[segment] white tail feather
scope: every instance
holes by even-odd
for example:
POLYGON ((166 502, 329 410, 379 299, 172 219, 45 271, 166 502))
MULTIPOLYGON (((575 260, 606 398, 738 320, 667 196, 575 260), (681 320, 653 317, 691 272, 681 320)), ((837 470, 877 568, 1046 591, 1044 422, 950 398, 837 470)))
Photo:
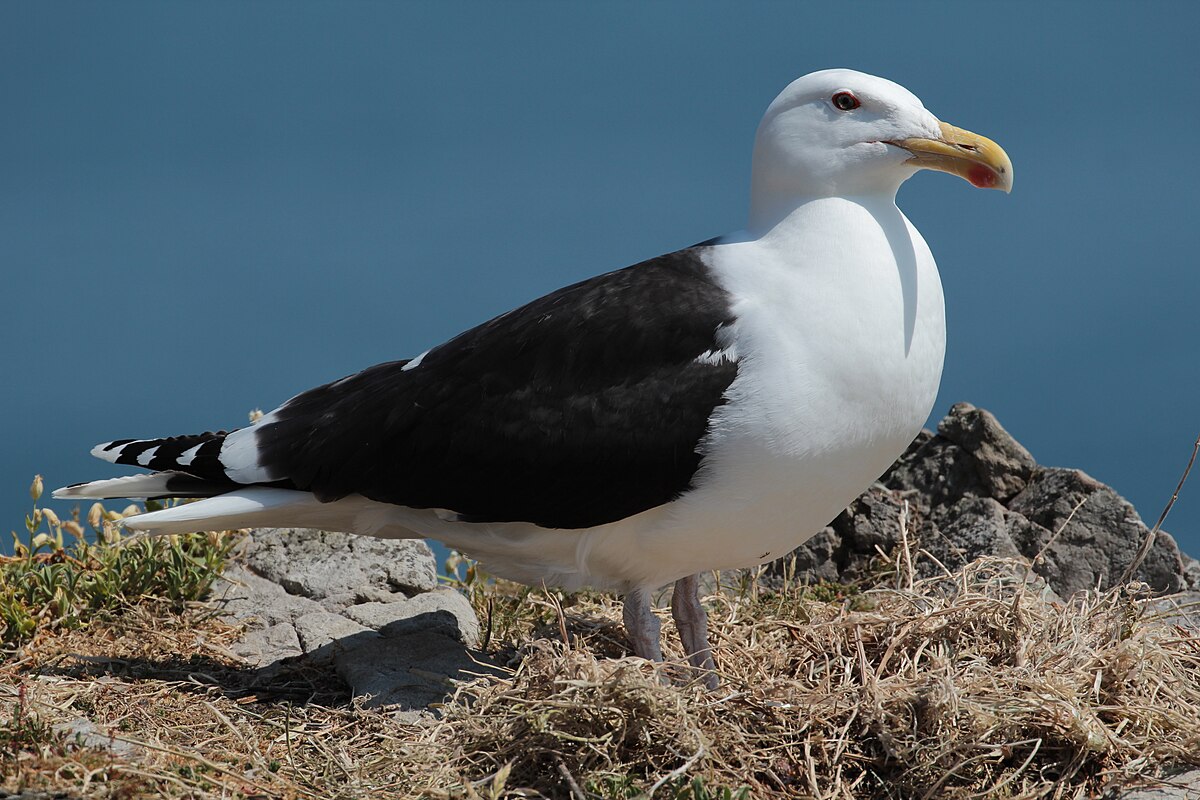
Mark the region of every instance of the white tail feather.
POLYGON ((142 498, 163 496, 170 493, 166 485, 168 480, 179 474, 174 472, 162 472, 158 473, 134 475, 94 481, 60 488, 53 490, 52 495, 55 499, 95 499, 118 498, 142 498))
POLYGON ((328 530, 345 530, 344 510, 339 508, 337 503, 323 504, 310 493, 293 490, 263 487, 250 487, 222 495, 128 518, 121 523, 128 529, 159 534, 185 533, 198 531, 227 530, 254 527, 312 527, 331 526, 328 530))

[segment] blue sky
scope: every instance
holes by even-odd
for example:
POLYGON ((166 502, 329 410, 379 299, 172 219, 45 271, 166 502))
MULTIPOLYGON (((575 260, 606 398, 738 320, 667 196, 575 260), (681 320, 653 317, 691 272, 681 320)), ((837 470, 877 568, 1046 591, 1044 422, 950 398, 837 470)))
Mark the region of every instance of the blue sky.
MULTIPOLYGON (((0 247, 0 367, 3 371, 0 508, 8 528, 20 528, 31 475, 41 471, 50 486, 118 473, 86 453, 96 441, 240 426, 251 408, 269 409, 298 391, 384 360, 413 355, 454 333, 561 285, 739 228, 745 220, 751 142, 760 114, 782 86, 803 73, 836 65, 873 72, 907 85, 939 118, 997 139, 1014 159, 1013 195, 979 191, 945 174, 919 174, 902 189, 898 202, 927 238, 940 264, 947 297, 949 349, 935 418, 960 399, 991 409, 1043 464, 1078 467, 1117 488, 1151 521, 1171 494, 1200 426, 1197 208, 1200 65, 1193 40, 1200 16, 1197 4, 1028 3, 322 3, 292 1, 241 3, 4 3, 0 9, 0 247)), ((1196 475, 1166 525, 1189 551, 1200 555, 1200 481, 1196 475)))

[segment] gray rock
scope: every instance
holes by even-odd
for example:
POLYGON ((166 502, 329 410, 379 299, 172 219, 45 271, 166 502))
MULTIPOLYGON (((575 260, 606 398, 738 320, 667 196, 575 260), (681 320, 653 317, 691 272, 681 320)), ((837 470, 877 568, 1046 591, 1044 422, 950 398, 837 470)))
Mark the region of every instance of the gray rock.
POLYGON ((295 619, 323 611, 319 604, 309 599, 291 595, 279 585, 257 575, 236 563, 230 563, 221 577, 213 586, 211 598, 222 606, 227 621, 246 625, 246 633, 229 647, 231 651, 255 667, 263 667, 286 658, 297 656, 304 652, 295 628, 295 619))
POLYGON ((1200 591, 1190 590, 1158 599, 1153 605, 1153 613, 1163 618, 1167 623, 1191 629, 1200 633, 1200 591))
POLYGON ((889 488, 917 492, 935 506, 953 502, 966 495, 989 497, 1004 502, 1023 489, 1037 465, 1028 451, 1009 435, 992 414, 966 403, 957 403, 939 424, 936 437, 923 431, 882 479, 889 488))
POLYGON ((369 632, 368 628, 344 616, 327 611, 321 610, 300 617, 295 620, 294 625, 299 644, 305 653, 311 653, 335 641, 358 634, 369 632))
POLYGON ((1200 561, 1185 554, 1181 554, 1183 563, 1183 579, 1185 587, 1189 590, 1196 591, 1200 591, 1200 561))
POLYGON ((88 748, 105 750, 119 756, 132 757, 143 753, 144 749, 136 744, 119 738, 114 734, 104 732, 92 721, 84 717, 78 717, 68 721, 56 723, 51 726, 52 731, 68 738, 69 743, 88 748))
POLYGON ((960 448, 971 457, 968 461, 978 479, 981 495, 1005 502, 1025 488, 1037 465, 1032 455, 1005 430, 991 413, 966 403, 959 403, 954 405, 938 426, 939 435, 960 448))
POLYGON ((468 600, 458 592, 448 588, 415 596, 410 599, 386 603, 377 602, 360 604, 346 609, 346 616, 368 628, 385 631, 390 636, 406 634, 422 630, 442 633, 473 647, 478 644, 479 630, 479 621, 468 600))
POLYGON ((230 563, 226 568, 221 578, 213 585, 211 598, 222 605, 228 618, 259 628, 294 622, 297 617, 322 610, 321 605, 310 599, 289 594, 283 587, 254 573, 237 563, 230 563))
POLYGON ((771 563, 770 572, 775 575, 792 577, 792 569, 796 578, 807 583, 836 582, 841 578, 842 537, 831 527, 827 527, 812 537, 788 556, 771 563))
POLYGON ((1012 529, 1025 521, 1018 522, 1013 519, 1014 515, 993 498, 965 496, 952 505, 934 509, 931 514, 931 520, 922 529, 920 536, 921 546, 948 568, 952 569, 963 566, 985 555, 1013 558, 1021 555, 1012 537, 1012 529))
MULTIPOLYGON (((1045 550, 1045 564, 1034 566, 1060 594, 1068 595, 1076 591, 1109 587, 1119 580, 1136 555, 1149 532, 1132 506, 1114 491, 1078 470, 1050 468, 1039 469, 1025 489, 1012 500, 1008 507, 1044 530, 1043 540, 1029 543, 1045 550)), ((1160 532, 1134 578, 1146 582, 1157 592, 1177 592, 1183 586, 1183 565, 1181 555, 1173 539, 1160 532)), ((1033 557, 1032 547, 1026 547, 1025 555, 1033 557)))
POLYGON ((454 687, 452 680, 466 680, 496 669, 485 662, 481 664, 455 638, 437 633, 426 633, 381 636, 359 641, 335 655, 334 662, 339 674, 347 683, 356 697, 366 697, 366 707, 375 707, 397 705, 403 710, 423 709, 434 703, 443 702, 454 687))
POLYGON ((361 604, 375 602, 388 603, 403 600, 404 596, 396 593, 390 590, 379 589, 375 587, 368 586, 355 590, 352 604, 361 604))
POLYGON ((925 508, 953 503, 966 494, 981 496, 985 491, 969 453, 943 437, 922 432, 882 478, 881 483, 889 489, 898 491, 925 508))
MULTIPOLYGON (((876 484, 858 498, 825 529, 814 536, 790 555, 795 558, 796 578, 810 583, 859 581, 867 578, 872 563, 878 554, 890 552, 900 539, 900 516, 904 503, 904 494, 876 484)), ((788 556, 772 564, 770 572, 776 576, 786 574, 788 556)))
POLYGON ((242 560, 255 573, 282 586, 289 593, 318 600, 329 598, 352 599, 360 592, 370 589, 395 593, 413 594, 436 588, 436 566, 431 550, 423 540, 394 540, 307 529, 260 529, 251 533, 242 560))
POLYGON ((426 706, 443 700, 452 689, 451 678, 480 669, 466 648, 479 640, 479 623, 466 597, 452 590, 436 590, 436 571, 433 556, 423 541, 381 540, 310 530, 263 530, 254 532, 242 549, 214 589, 214 597, 223 603, 227 618, 246 624, 246 633, 230 649, 270 678, 284 659, 296 658, 317 669, 336 669, 356 697, 368 697, 370 706, 397 706, 399 715, 411 722, 431 716, 426 706))
POLYGON ((231 651, 255 667, 264 667, 284 659, 301 655, 304 651, 301 645, 295 625, 290 622, 282 622, 265 628, 250 628, 242 638, 230 647, 231 651))
POLYGON ((1134 788, 1120 788, 1106 795, 1107 800, 1200 800, 1200 770, 1192 770, 1174 776, 1155 781, 1149 786, 1134 788))
POLYGON ((900 521, 905 502, 901 493, 887 490, 880 486, 872 486, 851 504, 849 508, 834 520, 832 527, 842 538, 848 548, 856 552, 864 553, 881 551, 887 552, 901 540, 900 521))

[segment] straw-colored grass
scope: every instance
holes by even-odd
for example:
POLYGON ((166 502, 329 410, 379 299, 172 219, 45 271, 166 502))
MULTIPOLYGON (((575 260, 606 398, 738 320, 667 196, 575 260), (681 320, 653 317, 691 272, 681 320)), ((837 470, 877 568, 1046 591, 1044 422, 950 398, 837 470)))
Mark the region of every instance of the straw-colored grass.
MULTIPOLYGON (((387 712, 360 710, 329 671, 302 665, 270 675, 245 668, 226 648, 239 632, 194 603, 175 615, 163 601, 139 605, 83 629, 54 628, 0 666, 0 787, 42 787, 96 797, 239 798, 477 797, 630 798, 650 795, 690 800, 753 798, 1085 798, 1200 761, 1200 639, 1195 628, 1178 626, 1136 585, 1059 601, 1028 578, 1025 564, 987 559, 937 578, 916 581, 911 563, 920 553, 905 551, 882 561, 890 586, 858 592, 814 591, 792 580, 774 581, 770 592, 752 575, 707 598, 722 684, 714 693, 681 680, 681 670, 628 657, 616 600, 598 595, 567 596, 480 580, 467 586, 488 633, 487 650, 512 670, 459 685, 431 724, 403 724, 387 712), (82 737, 53 726, 84 716, 100 733, 82 737)), ((665 647, 678 659, 678 644, 668 632, 665 647)))
MULTIPOLYGON (((446 718, 425 740, 459 754, 443 772, 484 776, 506 769, 506 784, 560 796, 568 772, 581 787, 613 777, 632 777, 645 788, 680 768, 712 785, 749 785, 753 797, 1086 797, 1168 766, 1200 760, 1200 637, 1157 616, 1138 586, 1078 596, 1064 606, 1026 583, 1023 564, 985 559, 951 575, 869 592, 844 604, 815 601, 794 584, 774 594, 714 597, 713 623, 723 683, 718 692, 662 684, 651 666, 637 660, 596 660, 589 638, 607 639, 608 629, 585 624, 571 645, 549 639, 534 642, 513 678, 464 686, 446 718)), ((616 608, 590 611, 613 620, 616 608)))

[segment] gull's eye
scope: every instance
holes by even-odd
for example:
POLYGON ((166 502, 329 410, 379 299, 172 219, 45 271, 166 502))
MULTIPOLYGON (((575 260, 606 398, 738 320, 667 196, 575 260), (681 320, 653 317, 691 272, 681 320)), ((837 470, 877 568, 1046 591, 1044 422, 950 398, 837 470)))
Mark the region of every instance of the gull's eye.
POLYGON ((832 96, 831 101, 836 108, 842 111, 850 111, 859 108, 861 104, 859 100, 850 92, 838 92, 832 96))

